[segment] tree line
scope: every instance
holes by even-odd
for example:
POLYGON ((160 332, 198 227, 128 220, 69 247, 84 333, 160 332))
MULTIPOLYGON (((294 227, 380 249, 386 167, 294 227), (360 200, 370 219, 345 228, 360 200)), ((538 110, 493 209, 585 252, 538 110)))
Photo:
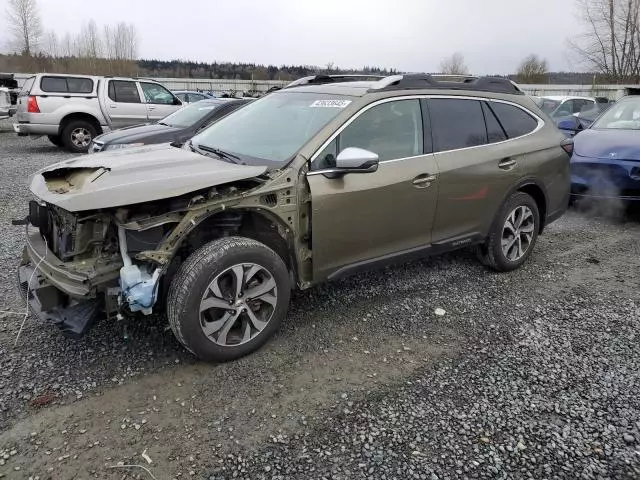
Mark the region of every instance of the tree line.
MULTIPOLYGON (((0 71, 29 72, 38 71, 111 75, 221 79, 264 80, 290 80, 318 73, 348 73, 390 75, 400 72, 392 68, 366 67, 354 69, 341 69, 330 63, 323 67, 310 65, 263 65, 252 63, 214 62, 210 63, 181 60, 138 59, 138 34, 134 25, 125 22, 100 26, 92 20, 83 24, 77 33, 67 32, 60 36, 54 30, 45 30, 40 17, 37 0, 9 0, 6 15, 7 31, 11 36, 9 47, 12 55, 0 55, 0 71)), ((575 80, 602 83, 635 83, 640 81, 640 0, 574 0, 580 8, 580 19, 584 26, 582 35, 567 41, 571 56, 590 73, 561 75, 550 73, 547 60, 533 53, 522 59, 515 74, 508 76, 521 83, 550 83, 569 76, 575 80)), ((469 71, 463 53, 455 52, 450 56, 441 60, 439 73, 454 75, 468 75, 469 71)))

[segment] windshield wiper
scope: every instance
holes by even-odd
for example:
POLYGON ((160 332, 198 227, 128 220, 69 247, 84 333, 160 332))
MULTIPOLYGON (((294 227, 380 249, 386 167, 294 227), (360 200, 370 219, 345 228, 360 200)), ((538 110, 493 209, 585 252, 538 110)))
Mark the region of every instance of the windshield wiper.
POLYGON ((229 152, 224 151, 218 148, 214 148, 203 145, 197 145, 192 142, 190 142, 191 147, 196 151, 199 150, 210 153, 212 153, 220 158, 229 160, 233 163, 238 164, 243 164, 241 158, 234 154, 229 152))

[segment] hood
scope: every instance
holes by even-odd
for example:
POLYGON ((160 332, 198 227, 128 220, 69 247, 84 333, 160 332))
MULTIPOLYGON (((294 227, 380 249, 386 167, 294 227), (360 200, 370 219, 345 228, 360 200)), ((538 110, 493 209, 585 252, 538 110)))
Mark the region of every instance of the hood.
POLYGON ((640 161, 640 131, 612 129, 603 130, 587 129, 574 137, 574 151, 578 156, 611 160, 631 160, 640 161))
POLYGON ((148 125, 146 124, 132 126, 123 128, 107 133, 103 134, 95 139, 106 144, 114 144, 143 142, 144 140, 159 136, 164 137, 167 142, 172 141, 171 134, 181 131, 180 129, 172 126, 161 125, 156 123, 148 125))
POLYGON ((44 201, 73 212, 122 206, 174 197, 202 189, 240 180, 253 178, 266 172, 267 166, 253 166, 237 165, 164 144, 111 151, 78 157, 49 166, 39 171, 33 176, 30 188, 33 194, 44 201))

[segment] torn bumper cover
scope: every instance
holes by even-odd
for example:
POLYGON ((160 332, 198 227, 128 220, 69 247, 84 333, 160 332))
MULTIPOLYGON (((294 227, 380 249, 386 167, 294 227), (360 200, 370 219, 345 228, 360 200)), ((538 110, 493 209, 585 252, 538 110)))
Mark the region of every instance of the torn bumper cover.
POLYGON ((58 326, 66 336, 75 337, 83 335, 97 320, 105 315, 105 292, 99 292, 96 287, 117 279, 120 265, 116 264, 103 269, 72 270, 49 250, 38 232, 27 230, 27 240, 18 272, 18 278, 21 295, 28 303, 30 311, 38 318, 58 326))

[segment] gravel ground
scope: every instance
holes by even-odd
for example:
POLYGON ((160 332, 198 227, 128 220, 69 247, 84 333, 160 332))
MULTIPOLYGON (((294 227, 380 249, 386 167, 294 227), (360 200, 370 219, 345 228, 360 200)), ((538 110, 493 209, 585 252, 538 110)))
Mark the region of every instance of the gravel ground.
MULTIPOLYGON (((456 479, 460 478, 605 479, 640 479, 640 268, 640 214, 632 211, 622 222, 589 212, 571 212, 547 229, 529 263, 511 274, 494 274, 481 267, 467 251, 362 275, 295 295, 285 327, 264 349, 238 362, 214 366, 200 364, 180 349, 163 322, 151 317, 125 331, 121 325, 103 322, 78 343, 65 340, 54 330, 29 318, 15 347, 21 317, 0 314, 0 478, 152 478, 138 467, 111 468, 119 463, 145 465, 156 478, 347 479, 456 479)), ((16 138, 0 121, 0 198, 0 225, 25 214, 27 175, 40 167, 68 156, 44 140, 16 138)), ((0 310, 21 310, 14 286, 14 272, 22 242, 22 230, 7 225, 0 237, 0 310)))

